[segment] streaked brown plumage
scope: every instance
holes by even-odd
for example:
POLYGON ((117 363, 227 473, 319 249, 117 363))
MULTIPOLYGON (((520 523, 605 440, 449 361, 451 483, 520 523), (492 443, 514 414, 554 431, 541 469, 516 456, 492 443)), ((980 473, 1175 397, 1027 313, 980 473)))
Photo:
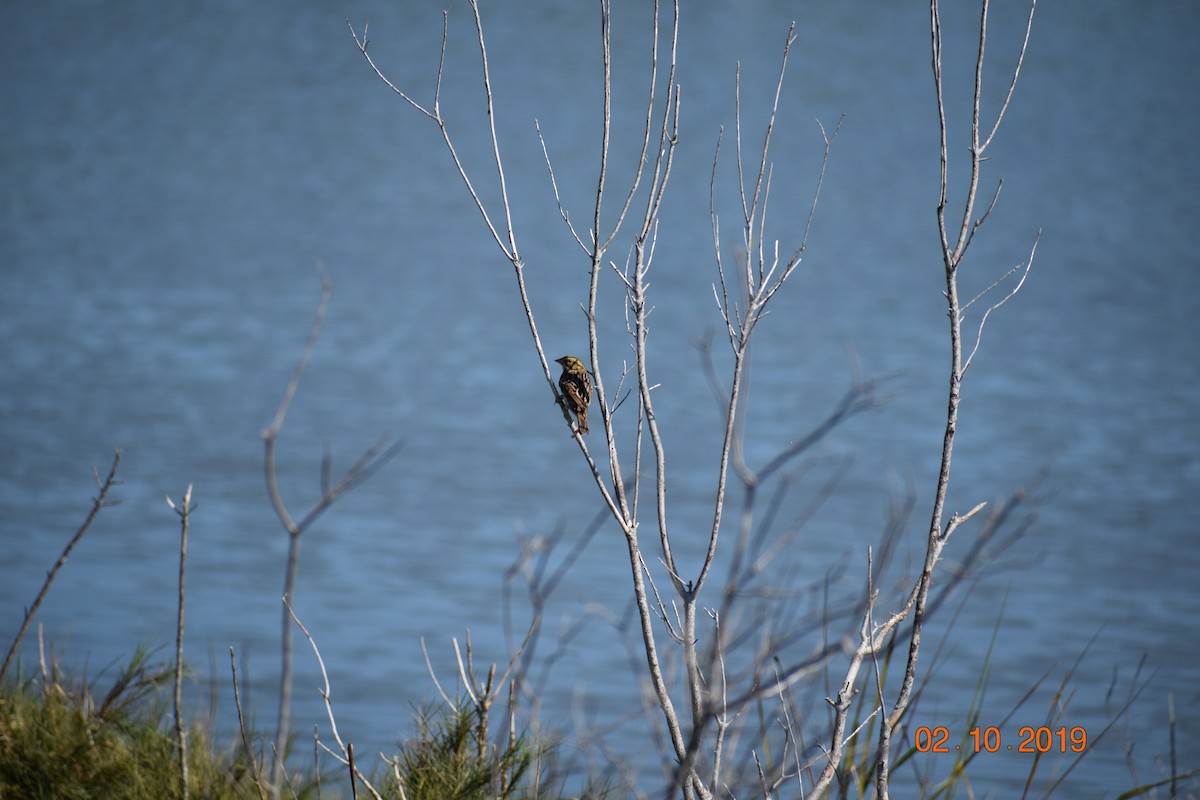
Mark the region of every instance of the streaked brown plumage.
POLYGON ((585 364, 580 359, 569 355, 555 360, 564 368, 558 381, 558 385, 566 408, 575 414, 578 422, 578 431, 583 434, 588 434, 587 412, 592 396, 592 383, 585 364))

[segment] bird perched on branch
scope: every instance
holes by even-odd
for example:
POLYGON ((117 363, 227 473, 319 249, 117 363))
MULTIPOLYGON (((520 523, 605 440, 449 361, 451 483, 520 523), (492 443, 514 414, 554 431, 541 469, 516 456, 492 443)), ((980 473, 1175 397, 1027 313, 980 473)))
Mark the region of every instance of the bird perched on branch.
POLYGON ((574 413, 578 422, 578 431, 583 434, 588 434, 587 412, 592 396, 592 383, 587 369, 583 361, 573 356, 568 355, 555 360, 564 368, 557 384, 561 392, 560 403, 565 404, 565 408, 574 413))

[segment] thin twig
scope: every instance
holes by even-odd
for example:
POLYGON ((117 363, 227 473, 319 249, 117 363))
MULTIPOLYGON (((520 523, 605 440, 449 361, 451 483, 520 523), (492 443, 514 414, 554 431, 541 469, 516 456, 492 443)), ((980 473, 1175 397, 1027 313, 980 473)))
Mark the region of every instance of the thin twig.
POLYGON ((263 786, 258 767, 258 760, 251 749, 241 702, 234 648, 231 645, 229 649, 235 707, 238 721, 239 732, 250 773, 259 794, 261 800, 266 800, 267 793, 263 786))
POLYGON ((322 744, 324 750, 350 768, 352 777, 356 776, 377 800, 383 799, 354 763, 352 745, 343 742, 338 731, 337 725, 331 702, 331 688, 326 668, 315 640, 295 613, 289 602, 285 598, 284 605, 290 617, 300 629, 310 644, 318 663, 322 677, 323 685, 319 691, 323 699, 334 739, 340 751, 336 752, 322 744))
POLYGON ((0 667, 0 684, 2 684, 14 659, 21 642, 26 633, 31 622, 45 598, 58 573, 65 564, 74 548, 88 530, 102 508, 119 504, 119 500, 111 501, 106 498, 112 486, 124 482, 115 478, 123 453, 119 448, 114 451, 113 461, 107 477, 102 480, 93 467, 93 475, 99 488, 99 493, 93 500, 92 507, 84 521, 65 546, 59 557, 47 574, 46 578, 33 603, 26 612, 21 625, 0 667))
POLYGON ((185 584, 188 532, 190 514, 193 509, 191 501, 193 486, 189 483, 178 509, 169 496, 165 499, 168 505, 180 518, 181 531, 180 542, 180 560, 178 586, 178 604, 173 703, 174 721, 180 765, 180 783, 183 800, 189 800, 189 789, 186 734, 182 713, 183 645, 184 638, 185 584))
MULTIPOLYGON (((971 351, 963 363, 962 372, 966 374, 980 345, 984 327, 991 313, 1004 305, 1021 290, 1032 268, 1037 246, 1040 241, 1041 231, 1039 231, 1022 270, 1020 264, 1003 277, 1007 277, 1020 269, 1021 275, 1015 286, 1001 299, 989 307, 984 313, 977 328, 975 341, 971 351)), ((999 281, 988 288, 984 293, 989 292, 999 281)))
POLYGON ((560 194, 553 166, 539 121, 535 119, 535 128, 550 178, 551 185, 559 212, 571 235, 585 255, 591 256, 593 248, 586 244, 579 235, 571 221, 569 213, 564 206, 560 194))
MULTIPOLYGON (((474 187, 459 157, 440 109, 440 92, 444 69, 448 29, 448 12, 444 12, 442 44, 437 73, 434 104, 432 110, 425 108, 393 84, 378 67, 368 52, 365 34, 361 38, 347 19, 347 24, 358 48, 377 76, 393 91, 421 113, 436 123, 443 136, 443 140, 463 181, 494 240, 510 260, 516 260, 515 244, 512 249, 498 230, 481 198, 474 187)), ((493 116, 492 101, 489 82, 485 80, 489 119, 493 116)), ((482 45, 482 29, 480 28, 481 51, 486 59, 486 50, 482 45)), ((478 23, 478 9, 472 1, 478 23)), ((504 202, 507 208, 507 197, 504 202)))

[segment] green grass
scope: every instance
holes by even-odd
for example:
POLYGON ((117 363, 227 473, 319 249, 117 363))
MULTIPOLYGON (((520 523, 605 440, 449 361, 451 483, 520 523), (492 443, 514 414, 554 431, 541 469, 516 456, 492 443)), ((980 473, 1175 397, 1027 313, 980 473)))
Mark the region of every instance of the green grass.
MULTIPOLYGON (((169 668, 150 666, 146 650, 139 650, 103 694, 86 681, 66 679, 55 671, 37 680, 18 679, 0 690, 0 798, 63 800, 170 798, 181 797, 177 751, 163 697, 171 676, 169 668)), ((232 748, 217 747, 204 727, 192 726, 189 735, 189 787, 192 796, 219 800, 260 797, 244 757, 232 748)))
MULTIPOLYGON (((140 649, 109 683, 69 678, 53 667, 34 676, 9 680, 0 690, 0 800, 173 800, 182 796, 173 721, 167 704, 173 676, 172 665, 151 665, 146 649, 140 649)), ((416 709, 410 733, 390 762, 375 767, 366 777, 384 800, 555 800, 567 795, 553 766, 557 755, 552 745, 525 735, 489 736, 471 704, 461 701, 416 709)), ((219 742, 206 725, 188 725, 189 796, 206 800, 265 800, 271 793, 257 777, 270 774, 261 749, 268 736, 248 733, 250 748, 260 748, 250 757, 240 738, 219 742)), ((289 800, 352 798, 348 768, 329 756, 318 766, 312 763, 291 773, 281 796, 289 800)), ((863 750, 854 745, 846 752, 848 768, 828 796, 855 799, 869 795, 873 768, 865 742, 873 736, 865 702, 853 722, 862 728, 863 750)), ((949 775, 940 781, 926 774, 921 797, 949 797, 962 788, 970 758, 956 758, 949 775)), ((1187 769, 1164 781, 1141 785, 1121 797, 1151 796, 1157 787, 1194 778, 1200 771, 1187 769)), ((978 694, 969 710, 969 719, 977 721, 990 655, 989 648, 978 694)), ((591 800, 620 794, 589 786, 577 796, 591 800)), ((901 766, 914 752, 901 747, 895 763, 901 766)), ((357 798, 372 797, 364 785, 357 784, 357 798)), ((911 741, 904 723, 900 739, 911 741)), ((889 661, 879 665, 885 676, 889 661)))
MULTIPOLYGON (((0 800, 171 800, 182 797, 173 721, 167 704, 172 676, 171 665, 151 665, 146 651, 141 649, 109 684, 66 678, 55 668, 40 676, 13 679, 0 689, 0 800)), ((439 705, 413 713, 413 734, 402 744, 392 763, 375 768, 367 777, 385 800, 547 800, 561 797, 561 782, 547 776, 545 768, 551 748, 520 735, 500 745, 489 741, 471 706, 464 703, 454 708, 439 705)), ((219 743, 206 726, 193 724, 188 727, 189 796, 206 800, 261 800, 271 794, 256 778, 270 773, 260 753, 252 764, 240 739, 219 743)), ((352 794, 346 767, 328 757, 325 764, 290 774, 282 796, 294 800, 350 798, 352 794)), ((263 742, 267 737, 250 733, 249 742, 263 742)), ((357 797, 371 796, 360 783, 357 797)), ((584 797, 601 797, 601 792, 588 792, 584 797)))

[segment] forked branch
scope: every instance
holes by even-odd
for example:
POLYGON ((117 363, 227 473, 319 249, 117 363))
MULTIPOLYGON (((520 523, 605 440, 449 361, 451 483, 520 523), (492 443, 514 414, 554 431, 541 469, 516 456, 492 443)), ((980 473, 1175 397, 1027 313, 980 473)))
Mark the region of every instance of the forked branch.
POLYGON ((293 639, 290 621, 290 604, 293 600, 298 570, 299 546, 302 535, 318 517, 347 493, 359 485, 398 453, 402 443, 388 444, 388 436, 382 436, 358 459, 334 486, 329 480, 330 462, 328 454, 324 457, 320 474, 320 497, 297 522, 289 511, 279 489, 276 465, 276 443, 301 380, 313 355, 332 293, 332 283, 322 264, 317 264, 322 287, 321 295, 305 347, 293 371, 271 424, 262 434, 264 442, 264 472, 269 500, 288 536, 288 547, 283 598, 284 606, 282 629, 280 694, 271 785, 273 795, 279 798, 284 772, 284 754, 290 727, 293 639))
MULTIPOLYGON (((1025 35, 1007 94, 995 122, 985 140, 981 140, 980 125, 989 2, 982 0, 972 108, 969 176, 960 224, 954 236, 956 245, 951 250, 945 215, 948 192, 948 159, 946 113, 943 94, 941 17, 938 0, 930 0, 930 18, 934 82, 939 121, 940 161, 939 201, 936 214, 941 240, 950 340, 949 386, 947 411, 940 464, 927 538, 924 565, 913 592, 901 613, 912 614, 908 652, 901 684, 891 710, 881 717, 876 756, 876 795, 885 800, 888 796, 892 731, 907 709, 912 697, 929 594, 935 568, 949 535, 984 506, 979 504, 964 516, 952 515, 948 522, 942 521, 950 482, 955 436, 957 430, 961 385, 970 357, 964 363, 962 341, 962 306, 959 299, 958 270, 981 220, 974 219, 974 211, 984 153, 995 134, 1013 93, 1028 43, 1036 0, 1032 0, 1025 35)), ((986 317, 1019 291, 1032 264, 1032 251, 1022 278, 1010 293, 986 312, 978 330, 971 358, 977 349, 986 317)))

